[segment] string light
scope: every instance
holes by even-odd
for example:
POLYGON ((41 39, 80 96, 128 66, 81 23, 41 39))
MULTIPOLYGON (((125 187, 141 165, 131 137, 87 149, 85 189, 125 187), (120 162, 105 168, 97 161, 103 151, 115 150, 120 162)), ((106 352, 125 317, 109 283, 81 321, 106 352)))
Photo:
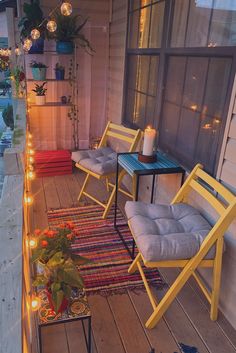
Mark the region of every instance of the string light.
POLYGON ((57 23, 53 20, 49 20, 47 23, 47 28, 49 32, 55 32, 57 28, 57 23))
POLYGON ((17 46, 15 49, 15 53, 17 56, 21 55, 21 51, 19 47, 17 46))
POLYGON ((37 246, 37 240, 35 238, 31 238, 28 242, 29 246, 31 249, 35 249, 37 246))
POLYGON ((24 200, 25 204, 30 205, 33 203, 33 197, 30 195, 25 195, 24 200))
POLYGON ((41 304, 41 301, 39 297, 35 296, 33 296, 31 302, 31 307, 32 311, 36 311, 40 308, 41 304))
POLYGON ((34 161, 34 159, 31 155, 28 159, 29 164, 30 163, 33 163, 34 161))
POLYGON ((32 46, 32 41, 28 38, 26 38, 23 45, 23 49, 26 51, 29 51, 32 46))
POLYGON ((36 29, 34 29, 31 31, 31 35, 32 39, 36 40, 40 37, 40 33, 38 29, 34 28, 36 29))
POLYGON ((71 15, 72 11, 72 6, 71 4, 67 2, 63 2, 61 6, 61 11, 62 15, 67 16, 71 15))
POLYGON ((34 155, 35 152, 33 151, 35 150, 29 149, 28 152, 29 155, 34 155))
POLYGON ((35 179, 35 175, 34 171, 31 171, 31 170, 27 172, 27 177, 30 181, 31 180, 35 179))
POLYGON ((29 132, 27 136, 28 136, 29 139, 32 139, 33 135, 29 132))

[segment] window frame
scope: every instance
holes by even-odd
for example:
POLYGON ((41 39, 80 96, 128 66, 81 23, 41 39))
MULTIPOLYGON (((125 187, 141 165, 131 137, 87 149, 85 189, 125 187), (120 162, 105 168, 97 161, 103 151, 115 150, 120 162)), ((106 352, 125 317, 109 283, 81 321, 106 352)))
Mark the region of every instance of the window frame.
MULTIPOLYGON (((218 58, 232 58, 232 63, 229 78, 228 87, 226 95, 225 102, 222 114, 222 124, 219 133, 218 145, 216 149, 215 165, 212 174, 216 176, 219 160, 226 124, 229 105, 231 97, 234 79, 236 71, 236 46, 194 47, 170 47, 172 27, 174 12, 175 0, 165 0, 153 1, 151 4, 152 5, 160 1, 165 1, 164 18, 161 44, 161 48, 128 48, 128 36, 130 17, 130 12, 138 11, 142 8, 150 6, 150 4, 146 5, 137 9, 130 11, 132 0, 129 0, 127 8, 127 25, 126 38, 125 61, 123 92, 122 119, 122 123, 126 126, 136 129, 140 127, 125 119, 125 115, 127 91, 127 80, 129 72, 127 66, 129 55, 159 55, 159 61, 155 110, 156 119, 154 121, 153 126, 160 131, 162 127, 163 123, 162 115, 167 75, 169 57, 176 56, 218 58)), ((174 157, 184 166, 185 161, 174 157)), ((163 146, 158 143, 158 148, 163 151, 163 146)), ((210 27, 209 25, 208 35, 209 37, 210 27)))

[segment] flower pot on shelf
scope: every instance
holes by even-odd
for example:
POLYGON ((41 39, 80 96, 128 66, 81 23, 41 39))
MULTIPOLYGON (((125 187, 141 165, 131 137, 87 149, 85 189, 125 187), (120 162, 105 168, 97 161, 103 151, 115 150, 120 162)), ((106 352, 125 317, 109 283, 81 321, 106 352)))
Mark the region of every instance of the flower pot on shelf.
POLYGON ((35 97, 36 99, 36 105, 45 105, 46 101, 46 96, 45 95, 39 96, 36 95, 35 97))
POLYGON ((47 68, 32 68, 32 75, 34 80, 39 81, 44 81, 46 80, 46 76, 47 68))
POLYGON ((43 54, 44 52, 44 40, 43 38, 39 38, 36 40, 34 40, 32 45, 29 51, 27 52, 30 54, 43 54))
POLYGON ((55 69, 55 74, 56 80, 64 80, 65 74, 65 70, 57 69, 55 69))
POLYGON ((72 54, 74 50, 74 43, 71 41, 57 41, 56 44, 56 49, 57 53, 62 54, 72 54))

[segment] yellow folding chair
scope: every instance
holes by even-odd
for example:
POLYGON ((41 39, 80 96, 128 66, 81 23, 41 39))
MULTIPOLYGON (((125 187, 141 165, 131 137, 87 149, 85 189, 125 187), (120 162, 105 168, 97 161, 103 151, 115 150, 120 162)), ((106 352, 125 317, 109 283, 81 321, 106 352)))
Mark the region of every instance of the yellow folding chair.
MULTIPOLYGON (((115 176, 116 172, 116 160, 117 156, 115 151, 110 147, 108 145, 108 139, 115 139, 118 148, 120 144, 125 144, 128 152, 134 152, 140 140, 141 134, 141 129, 135 130, 110 122, 108 122, 97 150, 77 151, 72 153, 72 159, 76 162, 75 166, 87 174, 78 198, 78 202, 81 198, 83 194, 104 208, 103 218, 107 218, 106 217, 114 201, 115 193, 115 185, 111 182, 111 178, 115 176), (106 203, 104 203, 97 199, 95 195, 91 195, 86 189, 91 176, 99 180, 106 182, 107 190, 111 192, 106 203)), ((126 172, 123 170, 119 173, 118 182, 118 189, 128 196, 133 197, 133 195, 122 189, 119 186, 126 172)))
POLYGON ((202 166, 197 164, 169 206, 165 205, 152 205, 139 202, 128 201, 125 207, 130 229, 136 242, 139 252, 128 270, 129 274, 139 270, 152 306, 153 312, 146 323, 146 328, 153 328, 161 318, 189 278, 193 275, 211 306, 210 315, 212 320, 217 320, 222 261, 222 255, 224 247, 223 237, 230 223, 236 218, 236 197, 221 184, 202 170, 202 166), (160 302, 156 301, 147 281, 141 264, 149 268, 164 267, 179 267, 183 269, 160 302), (216 210, 219 216, 214 226, 210 225, 195 208, 188 204, 189 193, 193 190, 202 197, 212 207, 216 210), (213 276, 212 291, 208 290, 195 270, 199 267, 213 268, 213 276))

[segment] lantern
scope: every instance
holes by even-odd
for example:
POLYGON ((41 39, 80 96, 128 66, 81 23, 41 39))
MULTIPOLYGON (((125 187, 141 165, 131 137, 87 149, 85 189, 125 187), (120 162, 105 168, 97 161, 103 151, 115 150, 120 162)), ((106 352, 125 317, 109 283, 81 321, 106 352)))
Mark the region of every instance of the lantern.
POLYGON ((67 2, 63 2, 61 6, 61 11, 62 15, 67 16, 71 15, 72 11, 72 6, 71 4, 67 2))

